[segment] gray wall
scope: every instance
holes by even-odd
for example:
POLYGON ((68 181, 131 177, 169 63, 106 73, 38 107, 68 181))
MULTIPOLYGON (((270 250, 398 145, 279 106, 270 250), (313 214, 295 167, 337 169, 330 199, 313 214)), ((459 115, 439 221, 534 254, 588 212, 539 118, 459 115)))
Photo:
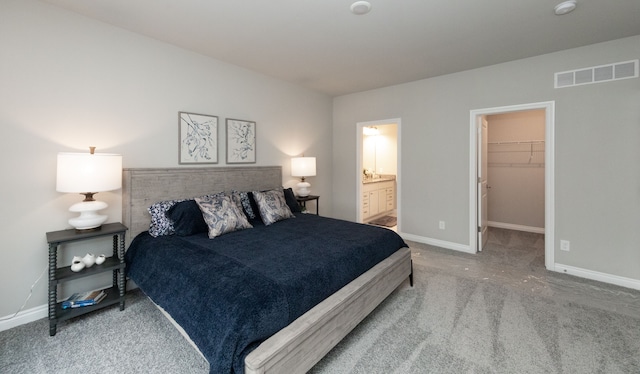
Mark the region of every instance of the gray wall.
POLYGON ((538 232, 544 231, 545 221, 545 194, 544 143, 533 143, 527 144, 527 140, 544 141, 545 137, 545 110, 531 110, 520 112, 506 113, 487 116, 488 128, 488 185, 492 188, 488 188, 488 218, 490 226, 515 228, 538 232))
POLYGON ((353 220, 356 215, 355 179, 352 174, 355 167, 355 123, 390 118, 401 118, 401 231, 414 236, 469 246, 469 171, 470 110, 555 100, 555 262, 595 272, 640 280, 640 225, 640 79, 632 79, 560 89, 553 89, 553 73, 562 71, 640 58, 640 35, 623 39, 400 85, 334 98, 333 173, 334 216, 353 220), (571 252, 559 251, 560 239, 571 240, 571 252), (446 230, 438 230, 438 220, 447 221, 446 230))
MULTIPOLYGON (((2 142, 0 162, 3 177, 0 261, 0 317, 15 313, 29 293, 29 288, 47 266, 47 247, 45 232, 69 228, 69 206, 81 199, 80 195, 55 192, 56 154, 62 151, 85 151, 89 145, 98 146, 98 152, 114 152, 122 154, 124 167, 178 167, 178 111, 189 111, 220 116, 219 166, 224 166, 224 118, 238 118, 257 122, 257 165, 282 165, 285 186, 297 183, 289 174, 289 156, 303 154, 317 157, 318 176, 310 179, 314 192, 322 196, 324 214, 331 213, 331 99, 326 96, 159 42, 33 0, 3 0, 0 10, 0 138, 2 142)), ((111 221, 119 221, 121 216, 121 190, 96 195, 110 205, 106 211, 111 221)), ((36 287, 26 309, 46 305, 47 279, 46 274, 36 287)), ((93 242, 64 250, 69 264, 71 255, 110 250, 109 240, 100 248, 93 242)), ((66 287, 65 291, 91 283, 87 280, 66 287)))

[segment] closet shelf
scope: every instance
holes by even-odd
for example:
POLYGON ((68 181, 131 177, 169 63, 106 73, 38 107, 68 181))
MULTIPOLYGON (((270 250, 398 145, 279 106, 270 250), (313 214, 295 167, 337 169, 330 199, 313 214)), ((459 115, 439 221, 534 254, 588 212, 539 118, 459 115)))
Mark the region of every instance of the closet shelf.
POLYGON ((488 166, 493 167, 529 167, 540 168, 544 167, 545 144, 544 140, 522 140, 518 141, 510 141, 488 142, 487 152, 488 156, 488 166))
POLYGON ((504 145, 523 144, 543 144, 546 142, 543 140, 531 140, 527 141, 504 141, 492 142, 488 142, 489 145, 504 145))
POLYGON ((488 167, 513 167, 532 168, 544 168, 546 164, 542 163, 488 163, 488 167))
POLYGON ((545 151, 544 149, 540 149, 540 150, 533 149, 533 150, 528 149, 526 150, 488 150, 489 153, 536 153, 544 153, 545 151))

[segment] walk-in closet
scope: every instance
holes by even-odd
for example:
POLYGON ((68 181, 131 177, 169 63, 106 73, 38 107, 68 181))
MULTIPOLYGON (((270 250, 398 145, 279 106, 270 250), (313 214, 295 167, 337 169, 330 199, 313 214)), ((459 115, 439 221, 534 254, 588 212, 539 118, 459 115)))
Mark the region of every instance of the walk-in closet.
POLYGON ((488 128, 487 160, 488 164, 488 221, 489 226, 544 233, 545 183, 544 179, 545 171, 545 110, 533 110, 487 116, 488 128))

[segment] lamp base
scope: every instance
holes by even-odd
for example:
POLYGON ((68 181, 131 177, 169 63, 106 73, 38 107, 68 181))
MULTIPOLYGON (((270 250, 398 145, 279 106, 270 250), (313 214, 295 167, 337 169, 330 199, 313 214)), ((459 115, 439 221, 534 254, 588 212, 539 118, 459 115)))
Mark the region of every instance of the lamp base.
POLYGON ((311 192, 310 187, 310 183, 302 181, 303 182, 299 182, 296 186, 297 188, 297 195, 301 197, 308 197, 311 192))
POLYGON ((77 230, 90 230, 99 228, 108 218, 106 215, 99 215, 97 212, 108 207, 107 203, 100 201, 84 201, 70 206, 69 211, 74 212, 80 212, 79 216, 69 219, 68 223, 77 230))

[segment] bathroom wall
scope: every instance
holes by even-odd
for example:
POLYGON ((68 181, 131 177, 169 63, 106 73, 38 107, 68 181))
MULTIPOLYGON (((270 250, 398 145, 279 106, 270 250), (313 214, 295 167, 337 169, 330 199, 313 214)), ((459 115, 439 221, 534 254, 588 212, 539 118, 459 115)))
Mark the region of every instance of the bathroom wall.
POLYGON ((373 171, 377 174, 384 174, 397 175, 398 132, 396 123, 388 125, 375 126, 379 131, 379 135, 363 135, 363 145, 362 164, 364 169, 369 169, 373 171))

